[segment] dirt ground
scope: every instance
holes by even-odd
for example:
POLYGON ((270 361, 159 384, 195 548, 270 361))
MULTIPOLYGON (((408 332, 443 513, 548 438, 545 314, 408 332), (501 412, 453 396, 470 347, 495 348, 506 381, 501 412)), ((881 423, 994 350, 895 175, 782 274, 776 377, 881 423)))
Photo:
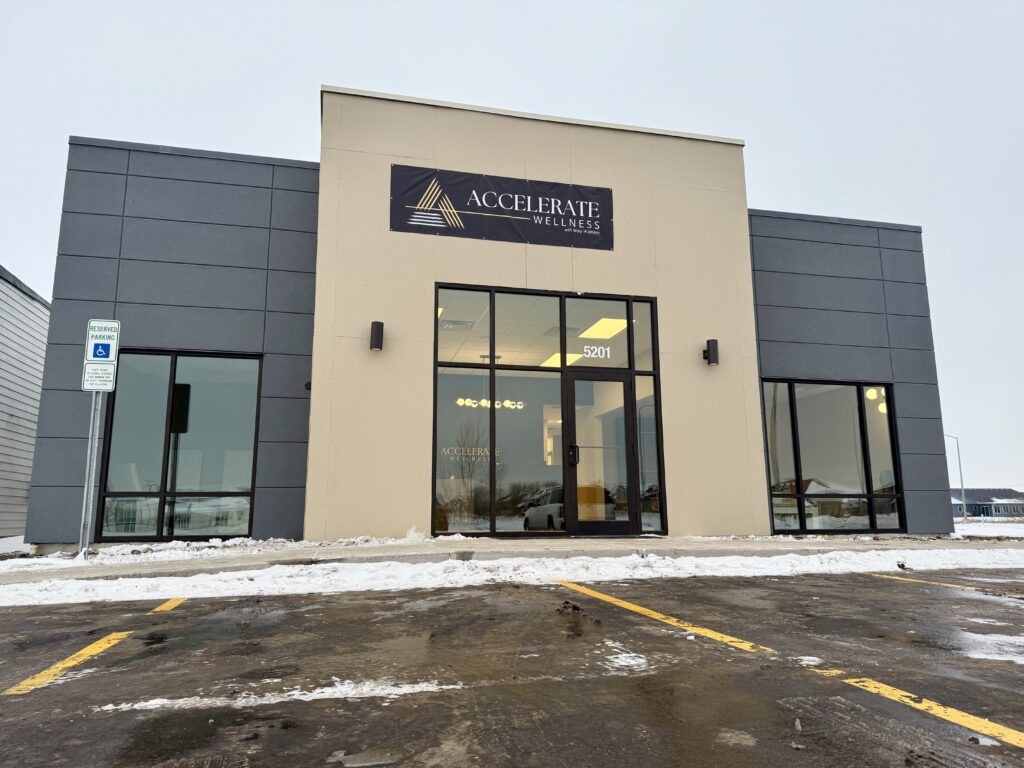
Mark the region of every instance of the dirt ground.
POLYGON ((133 634, 31 692, 0 696, 0 766, 154 766, 182 768, 231 768, 242 766, 783 766, 1024 766, 1024 750, 848 682, 866 678, 1020 732, 1024 723, 1024 571, 947 572, 905 573, 910 582, 867 574, 784 578, 714 578, 594 583, 589 588, 647 610, 647 614, 562 586, 496 586, 453 590, 188 600, 168 612, 148 613, 157 603, 107 603, 0 609, 0 691, 9 688, 115 631, 133 634), (674 626, 651 616, 672 616, 697 628, 674 626), (721 636, 753 643, 751 651, 722 640, 721 636))

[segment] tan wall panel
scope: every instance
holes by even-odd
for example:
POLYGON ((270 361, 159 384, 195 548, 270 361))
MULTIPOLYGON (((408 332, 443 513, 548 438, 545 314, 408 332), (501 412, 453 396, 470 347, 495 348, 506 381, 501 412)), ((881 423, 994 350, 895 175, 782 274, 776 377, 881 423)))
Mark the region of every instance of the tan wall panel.
POLYGON ((442 282, 658 296, 667 504, 672 534, 768 533, 768 525, 742 149, 736 145, 542 121, 324 92, 319 242, 306 535, 314 539, 359 535, 403 535, 409 527, 430 530, 434 283, 442 282), (387 225, 391 162, 462 171, 611 187, 614 195, 615 250, 611 252, 390 232, 387 225), (723 363, 711 369, 699 357, 705 338, 721 339, 723 363), (384 352, 374 353, 367 349, 370 320, 385 322, 384 352))

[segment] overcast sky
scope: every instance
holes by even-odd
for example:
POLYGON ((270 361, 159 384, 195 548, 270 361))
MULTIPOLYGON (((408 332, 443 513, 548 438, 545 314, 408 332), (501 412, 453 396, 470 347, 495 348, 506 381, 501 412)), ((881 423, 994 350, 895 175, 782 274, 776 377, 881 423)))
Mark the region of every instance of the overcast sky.
MULTIPOLYGON (((922 225, 945 429, 961 438, 967 486, 1024 486, 1024 321, 1024 264, 1021 257, 1024 91, 1023 0, 833 2, 772 0, 685 2, 503 2, 256 2, 62 2, 0 0, 0 137, 4 154, 0 204, 0 262, 45 297, 50 297, 69 134, 311 160, 318 160, 320 83, 573 117, 743 138, 750 207, 922 225)), ((956 485, 955 448, 950 440, 951 480, 956 485)))

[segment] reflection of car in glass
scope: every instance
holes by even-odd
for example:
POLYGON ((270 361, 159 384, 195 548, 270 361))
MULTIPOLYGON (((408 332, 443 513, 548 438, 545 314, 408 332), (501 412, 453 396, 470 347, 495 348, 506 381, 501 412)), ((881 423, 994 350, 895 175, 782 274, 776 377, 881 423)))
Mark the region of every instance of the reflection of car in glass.
POLYGON ((559 530, 565 528, 564 511, 564 492, 561 486, 544 489, 530 497, 524 518, 524 530, 559 530))
POLYGON ((660 512, 660 489, 658 485, 651 485, 645 490, 641 496, 641 511, 660 512))

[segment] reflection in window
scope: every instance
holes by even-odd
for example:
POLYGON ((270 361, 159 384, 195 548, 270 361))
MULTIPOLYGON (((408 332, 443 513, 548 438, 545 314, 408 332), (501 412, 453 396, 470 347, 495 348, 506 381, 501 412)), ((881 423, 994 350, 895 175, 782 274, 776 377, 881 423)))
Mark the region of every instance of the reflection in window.
POLYGON ((799 503, 797 498, 791 497, 773 497, 771 502, 773 518, 773 526, 776 531, 785 530, 793 530, 800 529, 799 508, 799 503))
POLYGON ((804 493, 860 494, 866 492, 856 388, 852 386, 821 384, 805 384, 797 383, 795 391, 804 493))
POLYGON ((628 368, 628 355, 627 310, 625 301, 597 299, 567 298, 565 302, 566 324, 566 365, 613 368, 628 368))
POLYGON ((434 523, 436 532, 490 531, 490 376, 487 370, 440 368, 437 373, 436 430, 435 459, 436 463, 435 486, 434 523))
POLYGON ((498 371, 496 375, 495 420, 496 455, 496 531, 564 531, 565 523, 563 510, 561 377, 559 373, 498 371))
POLYGON ((774 493, 798 493, 792 439, 792 418, 790 408, 788 383, 764 382, 764 392, 765 429, 767 440, 770 490, 774 493))
POLYGON ((627 468, 627 451, 625 427, 625 395, 623 382, 578 379, 573 382, 575 413, 576 443, 578 447, 578 462, 576 466, 577 514, 579 521, 621 521, 629 519, 629 484, 627 468))
POLYGON ((157 536, 158 530, 159 496, 141 497, 120 496, 106 498, 103 507, 103 517, 101 529, 103 536, 157 536))
POLYGON ((222 535, 245 536, 248 532, 250 509, 250 500, 248 496, 212 497, 203 496, 197 497, 176 496, 167 498, 164 518, 165 534, 181 536, 186 535, 222 535))
POLYGON ((654 370, 652 306, 649 302, 633 301, 634 353, 634 367, 639 371, 650 371, 654 370))
POLYGON ((438 363, 450 362, 471 363, 486 365, 490 364, 490 293, 482 291, 440 289, 438 293, 438 304, 436 316, 438 363))
POLYGON ((895 476, 886 391, 884 387, 865 387, 863 392, 864 400, 864 409, 867 432, 873 491, 877 494, 888 494, 895 493, 895 476))
POLYGON ((898 529, 900 526, 899 519, 898 502, 896 498, 877 498, 872 501, 876 522, 876 527, 881 530, 892 529, 898 529))
MULTIPOLYGON (((118 364, 116 402, 113 418, 106 483, 107 491, 159 492, 161 482, 170 364, 170 356, 142 355, 122 353, 118 364)), ((156 533, 154 517, 152 533, 156 533)))
POLYGON ((870 522, 868 514, 868 501, 863 498, 819 498, 805 497, 805 508, 806 528, 811 529, 824 529, 833 530, 850 529, 861 530, 870 528, 870 522))
POLYGON ((657 406, 655 396, 654 378, 650 376, 636 376, 635 385, 640 491, 640 506, 642 531, 664 531, 664 525, 661 512, 660 473, 658 458, 657 406))
POLYGON ((560 351, 559 299, 554 296, 542 296, 527 294, 499 293, 495 297, 495 312, 496 364, 504 365, 558 367, 560 351))
POLYGON ((252 479, 254 434, 259 364, 256 359, 230 359, 211 357, 181 357, 177 360, 174 390, 172 395, 170 459, 168 481, 168 490, 237 492, 250 491, 252 479))

